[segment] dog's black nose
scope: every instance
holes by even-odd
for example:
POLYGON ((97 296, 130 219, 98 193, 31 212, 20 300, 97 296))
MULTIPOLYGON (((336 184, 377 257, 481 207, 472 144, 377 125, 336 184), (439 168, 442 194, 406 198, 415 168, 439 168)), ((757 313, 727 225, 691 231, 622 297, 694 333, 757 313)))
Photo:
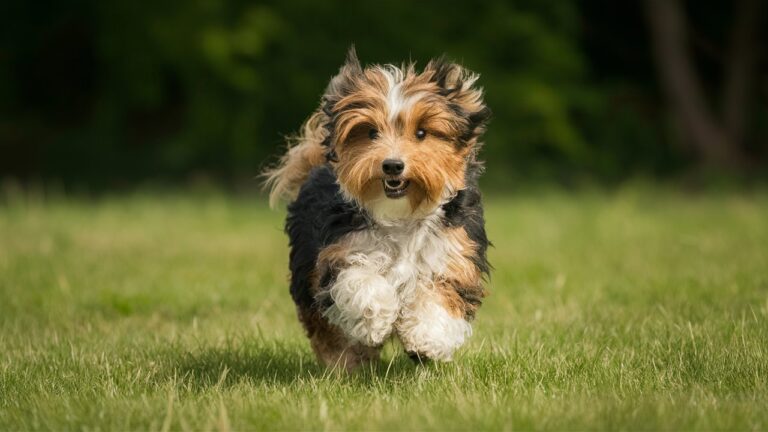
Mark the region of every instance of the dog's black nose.
POLYGON ((405 165, 403 161, 398 159, 387 159, 383 161, 382 166, 383 172, 388 175, 393 175, 391 176, 399 175, 403 172, 405 165))

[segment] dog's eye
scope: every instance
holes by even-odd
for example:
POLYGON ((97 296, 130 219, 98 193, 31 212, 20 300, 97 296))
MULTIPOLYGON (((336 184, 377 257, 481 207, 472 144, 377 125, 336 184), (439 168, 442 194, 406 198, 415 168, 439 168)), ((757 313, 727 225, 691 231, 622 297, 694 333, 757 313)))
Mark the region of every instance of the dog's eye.
POLYGON ((417 139, 422 140, 426 137, 427 133, 425 130, 420 128, 420 129, 417 130, 415 135, 417 139))
POLYGON ((371 140, 377 139, 379 135, 379 131, 377 129, 373 128, 372 128, 368 130, 368 135, 371 140))

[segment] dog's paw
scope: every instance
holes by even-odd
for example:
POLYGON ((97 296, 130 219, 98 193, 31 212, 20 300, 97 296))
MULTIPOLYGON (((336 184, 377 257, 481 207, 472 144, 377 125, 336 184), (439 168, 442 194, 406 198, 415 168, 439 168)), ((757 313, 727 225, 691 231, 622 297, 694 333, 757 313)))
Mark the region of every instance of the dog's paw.
POLYGON ((398 336, 407 352, 416 354, 419 358, 423 358, 444 361, 450 361, 455 351, 462 346, 472 333, 471 325, 464 319, 451 316, 446 310, 436 303, 428 302, 423 302, 406 311, 396 323, 398 336))

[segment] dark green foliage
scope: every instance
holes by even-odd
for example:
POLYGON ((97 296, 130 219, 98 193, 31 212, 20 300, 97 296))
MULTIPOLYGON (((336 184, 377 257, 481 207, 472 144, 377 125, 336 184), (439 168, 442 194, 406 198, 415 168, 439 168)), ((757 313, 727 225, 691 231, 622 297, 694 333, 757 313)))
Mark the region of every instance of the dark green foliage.
MULTIPOLYGON (((72 2, 7 2, 0 15, 0 152, 0 174, 32 179, 61 179, 99 186, 151 179, 184 180, 204 173, 228 180, 252 177, 314 108, 330 76, 338 69, 348 45, 356 43, 362 62, 398 62, 412 58, 420 63, 444 53, 483 75, 481 80, 494 115, 486 140, 485 158, 490 161, 488 182, 504 183, 534 178, 568 180, 579 176, 613 181, 635 173, 666 174, 689 166, 691 157, 670 143, 665 111, 659 99, 640 6, 606 6, 601 2, 576 0, 457 2, 321 2, 306 0, 252 2, 211 0, 197 2, 166 0, 154 2, 77 0, 72 2)), ((709 6, 704 28, 717 36, 727 32, 708 16, 722 12, 709 6)), ((763 125, 765 108, 752 124, 763 125)))

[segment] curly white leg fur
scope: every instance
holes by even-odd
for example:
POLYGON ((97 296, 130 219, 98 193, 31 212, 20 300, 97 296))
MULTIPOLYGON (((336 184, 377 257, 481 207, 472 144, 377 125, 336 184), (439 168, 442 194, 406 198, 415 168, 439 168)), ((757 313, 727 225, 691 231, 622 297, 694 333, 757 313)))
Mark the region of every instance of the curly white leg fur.
POLYGON ((333 300, 333 304, 324 314, 330 322, 338 326, 352 340, 368 346, 377 346, 383 343, 392 332, 394 323, 397 318, 399 309, 399 300, 395 287, 383 277, 370 269, 363 267, 354 266, 343 270, 337 275, 335 283, 329 288, 328 293, 333 300))
POLYGON ((433 360, 450 361, 455 351, 464 344, 472 332, 470 324, 464 319, 451 316, 448 311, 433 298, 429 296, 419 298, 407 308, 402 311, 400 317, 395 324, 398 336, 406 351, 415 353, 433 360))

